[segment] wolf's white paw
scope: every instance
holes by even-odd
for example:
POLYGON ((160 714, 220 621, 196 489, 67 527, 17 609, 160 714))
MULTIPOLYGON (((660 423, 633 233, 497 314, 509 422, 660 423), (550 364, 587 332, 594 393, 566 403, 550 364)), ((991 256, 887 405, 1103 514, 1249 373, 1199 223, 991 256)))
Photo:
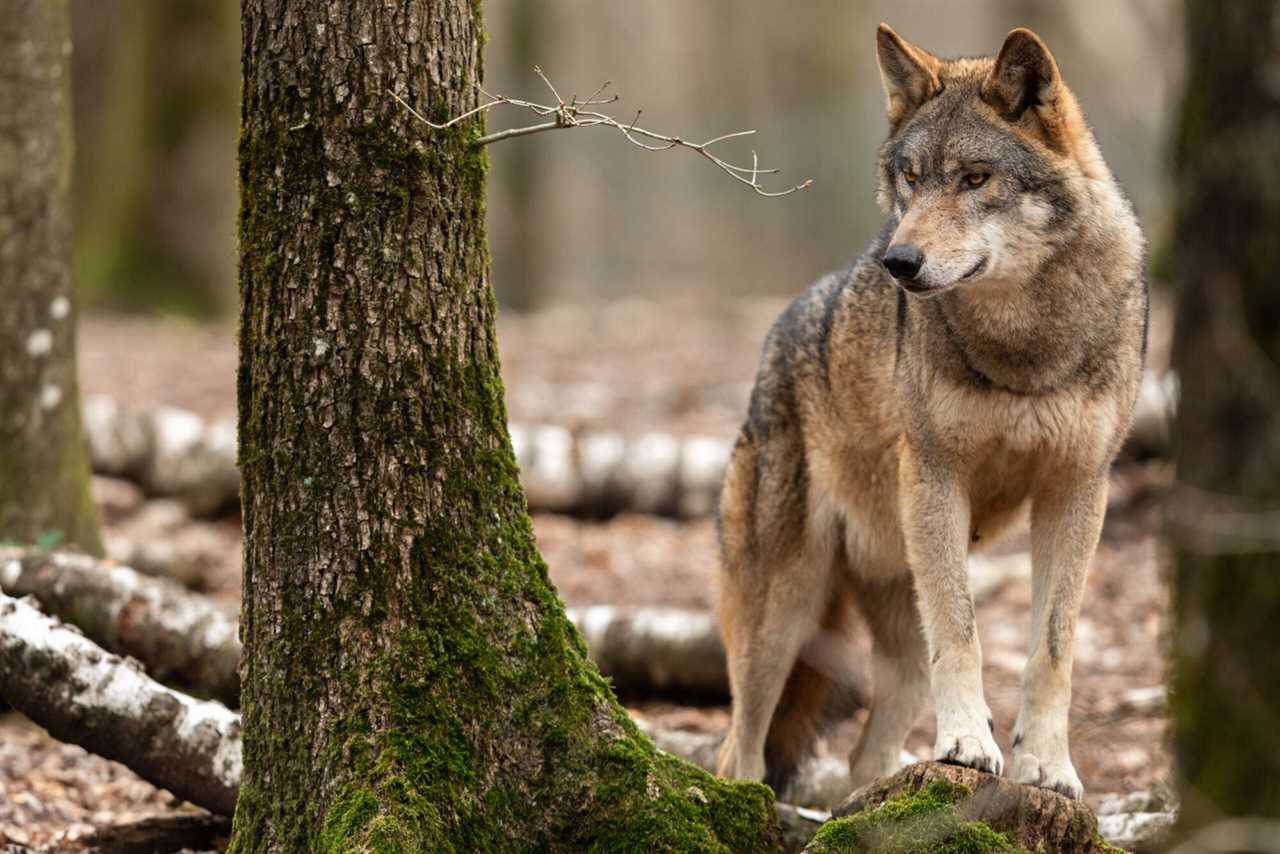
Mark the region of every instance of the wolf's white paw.
POLYGON ((1018 783, 1050 789, 1073 799, 1081 799, 1083 792, 1083 786, 1069 758, 1065 756, 1056 760, 1040 757, 1026 749, 1015 748, 1012 769, 1013 780, 1018 783))
POLYGON ((969 726, 946 726, 940 721, 933 755, 937 761, 964 766, 999 776, 1003 770, 1003 756, 992 735, 990 719, 978 719, 969 726))

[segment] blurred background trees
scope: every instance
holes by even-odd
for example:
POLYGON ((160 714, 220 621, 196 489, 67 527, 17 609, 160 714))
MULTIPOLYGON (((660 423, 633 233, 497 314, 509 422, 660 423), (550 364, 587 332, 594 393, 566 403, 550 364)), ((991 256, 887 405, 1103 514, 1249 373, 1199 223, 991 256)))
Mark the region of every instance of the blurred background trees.
POLYGON ((77 214, 76 266, 83 292, 90 305, 125 310, 174 312, 204 317, 234 312, 236 186, 234 182, 239 89, 237 4, 204 0, 137 0, 127 3, 71 0, 74 45, 73 64, 76 146, 74 206, 77 214))
MULTIPOLYGON (((1169 510, 1174 550, 1173 672, 1175 741, 1183 788, 1182 826, 1190 831, 1232 816, 1280 816, 1280 639, 1274 622, 1280 607, 1280 396, 1280 4, 1273 0, 1185 0, 1188 65, 1186 92, 1176 136, 1178 204, 1174 262, 1180 302, 1174 355, 1181 386, 1175 446, 1178 477, 1169 510)), ((1236 840, 1220 850, 1259 850, 1263 839, 1274 845, 1278 831, 1276 826, 1218 839, 1236 840)))
POLYGON ((76 360, 76 315, 71 263, 71 115, 69 70, 70 34, 66 0, 0 0, 0 111, 0 499, 0 540, 49 547, 69 543, 96 555, 102 551, 89 485, 89 464, 82 431, 76 360))
MULTIPOLYGON (((752 146, 784 172, 779 183, 816 180, 806 192, 766 203, 682 153, 645 155, 606 132, 544 134, 493 146, 488 209, 498 299, 510 309, 532 309, 563 299, 690 296, 714 300, 753 294, 789 294, 861 251, 881 220, 874 201, 873 155, 885 131, 872 40, 876 22, 886 19, 914 41, 958 54, 992 53, 1012 23, 1032 25, 1046 38, 1088 110, 1110 162, 1131 192, 1158 247, 1168 224, 1164 140, 1179 81, 1181 46, 1176 8, 1163 0, 1082 0, 1069 4, 1022 0, 943 6, 921 0, 815 1, 797 9, 760 0, 583 5, 572 0, 487 0, 487 88, 515 96, 543 96, 531 64, 540 63, 561 87, 584 96, 608 78, 623 97, 617 115, 643 108, 646 127, 696 137, 755 127, 761 133, 735 150, 745 157, 752 146)), ((85 296, 93 306, 225 316, 234 306, 234 165, 238 93, 235 5, 194 0, 142 0, 129 4, 74 0, 78 236, 76 258, 85 296)), ((489 127, 499 129, 507 117, 497 110, 489 127)))

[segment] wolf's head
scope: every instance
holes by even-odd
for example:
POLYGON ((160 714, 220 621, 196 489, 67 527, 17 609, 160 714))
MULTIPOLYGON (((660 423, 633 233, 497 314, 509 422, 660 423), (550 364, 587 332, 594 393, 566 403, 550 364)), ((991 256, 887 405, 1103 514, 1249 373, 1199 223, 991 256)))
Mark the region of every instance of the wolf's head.
POLYGON ((943 60, 906 41, 884 23, 877 32, 878 61, 886 94, 890 134, 880 151, 878 199, 891 218, 892 236, 884 247, 883 264, 905 289, 915 294, 936 294, 965 283, 1026 280, 1071 238, 1088 179, 1110 178, 1076 100, 1062 80, 1054 58, 1039 37, 1024 28, 1010 32, 996 58, 943 60))

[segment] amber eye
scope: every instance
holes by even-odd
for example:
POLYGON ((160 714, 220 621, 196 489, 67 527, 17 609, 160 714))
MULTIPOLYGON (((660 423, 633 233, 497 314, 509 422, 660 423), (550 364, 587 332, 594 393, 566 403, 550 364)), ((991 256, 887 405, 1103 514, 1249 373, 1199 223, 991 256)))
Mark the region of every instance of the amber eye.
POLYGON ((909 185, 915 185, 918 179, 918 177, 915 173, 908 170, 903 172, 903 176, 909 185))
POLYGON ((965 177, 965 182, 968 187, 973 188, 981 187, 989 179, 990 175, 986 173, 975 173, 968 173, 965 177))

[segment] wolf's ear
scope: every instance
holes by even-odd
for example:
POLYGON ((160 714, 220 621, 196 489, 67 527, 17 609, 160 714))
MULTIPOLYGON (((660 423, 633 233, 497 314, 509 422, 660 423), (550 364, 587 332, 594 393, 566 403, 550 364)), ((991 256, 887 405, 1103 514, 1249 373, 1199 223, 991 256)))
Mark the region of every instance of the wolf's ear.
POLYGON ((1018 121, 1029 107, 1055 107, 1061 82, 1057 65, 1052 55, 1041 39, 1029 29, 1017 28, 1008 34, 991 71, 981 86, 981 97, 1009 121, 1018 121))
POLYGON ((877 32, 877 56, 882 81, 887 97, 887 111, 891 129, 895 130, 923 104, 941 90, 938 72, 941 62, 926 51, 907 42, 885 23, 880 23, 877 32))

